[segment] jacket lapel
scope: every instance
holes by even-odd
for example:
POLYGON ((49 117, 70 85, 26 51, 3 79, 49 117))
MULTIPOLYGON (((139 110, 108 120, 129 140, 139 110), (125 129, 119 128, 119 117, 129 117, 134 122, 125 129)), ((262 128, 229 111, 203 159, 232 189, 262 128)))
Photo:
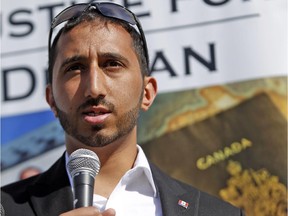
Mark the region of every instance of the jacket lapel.
POLYGON ((65 153, 49 170, 40 175, 38 181, 34 185, 29 188, 29 192, 31 195, 31 199, 32 205, 36 214, 36 215, 47 216, 54 215, 58 215, 62 213, 73 209, 73 196, 69 180, 66 172, 65 163, 65 153))
POLYGON ((197 189, 193 188, 192 187, 179 182, 176 180, 171 178, 165 174, 152 164, 150 164, 155 183, 159 193, 161 201, 163 216, 176 216, 174 215, 181 216, 198 216, 197 210, 199 205, 199 201, 200 193, 197 189))

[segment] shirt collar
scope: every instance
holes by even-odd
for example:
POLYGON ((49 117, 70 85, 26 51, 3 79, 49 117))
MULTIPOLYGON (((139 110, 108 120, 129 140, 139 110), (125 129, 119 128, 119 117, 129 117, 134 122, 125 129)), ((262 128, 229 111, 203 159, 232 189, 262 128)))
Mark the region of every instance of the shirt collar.
POLYGON ((136 159, 134 163, 134 167, 132 169, 138 168, 136 169, 141 169, 143 170, 146 177, 152 188, 154 195, 154 197, 157 197, 157 191, 154 180, 152 174, 150 166, 146 156, 144 153, 144 152, 140 146, 138 145, 137 144, 138 153, 136 159))
MULTIPOLYGON (((138 153, 132 169, 128 171, 127 172, 127 173, 133 171, 139 171, 139 173, 142 169, 153 191, 154 195, 154 197, 157 197, 158 193, 153 178, 150 166, 146 156, 144 153, 144 152, 140 146, 138 144, 137 147, 138 153)), ((71 187, 72 185, 72 179, 69 172, 67 168, 67 164, 69 160, 69 156, 67 152, 67 150, 65 154, 66 167, 66 171, 68 175, 71 187)))

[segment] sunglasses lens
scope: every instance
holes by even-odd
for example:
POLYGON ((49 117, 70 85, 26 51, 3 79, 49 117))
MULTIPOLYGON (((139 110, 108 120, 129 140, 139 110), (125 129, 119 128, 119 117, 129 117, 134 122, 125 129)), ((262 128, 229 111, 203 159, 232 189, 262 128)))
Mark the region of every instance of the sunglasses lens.
POLYGON ((67 9, 56 16, 53 21, 52 24, 51 28, 54 28, 61 23, 66 21, 70 19, 76 18, 81 15, 82 12, 87 8, 87 4, 82 4, 84 5, 77 4, 79 5, 74 5, 68 8, 67 9))
POLYGON ((121 7, 122 6, 106 3, 107 4, 103 4, 99 3, 101 4, 97 5, 98 10, 105 16, 114 18, 118 19, 123 20, 135 26, 136 22, 132 14, 128 11, 121 7))

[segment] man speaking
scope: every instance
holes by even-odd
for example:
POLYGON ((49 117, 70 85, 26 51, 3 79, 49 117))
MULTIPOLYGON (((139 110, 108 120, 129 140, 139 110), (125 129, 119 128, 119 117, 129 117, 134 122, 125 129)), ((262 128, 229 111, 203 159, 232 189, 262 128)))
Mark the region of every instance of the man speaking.
POLYGON ((140 23, 135 15, 127 9, 119 5, 109 2, 93 2, 89 4, 75 4, 65 9, 54 18, 51 26, 49 38, 49 83, 46 89, 46 99, 53 113, 59 120, 65 132, 66 153, 49 169, 43 173, 25 180, 3 187, 1 201, 7 216, 43 215, 80 216, 136 216, 240 216, 244 213, 239 209, 192 187, 169 177, 148 161, 141 148, 137 143, 137 121, 140 110, 147 111, 152 104, 157 92, 157 82, 148 72, 149 59, 145 37, 140 23))

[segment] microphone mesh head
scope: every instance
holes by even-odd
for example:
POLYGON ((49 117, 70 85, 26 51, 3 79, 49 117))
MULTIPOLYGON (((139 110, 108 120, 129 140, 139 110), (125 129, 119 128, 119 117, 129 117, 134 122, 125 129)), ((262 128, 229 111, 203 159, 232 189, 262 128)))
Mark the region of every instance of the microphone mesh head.
POLYGON ((69 156, 69 160, 67 164, 67 167, 72 177, 74 177, 74 176, 76 173, 85 171, 90 173, 95 179, 95 176, 99 173, 100 167, 100 161, 98 157, 93 151, 86 149, 79 149, 75 151, 69 156))

